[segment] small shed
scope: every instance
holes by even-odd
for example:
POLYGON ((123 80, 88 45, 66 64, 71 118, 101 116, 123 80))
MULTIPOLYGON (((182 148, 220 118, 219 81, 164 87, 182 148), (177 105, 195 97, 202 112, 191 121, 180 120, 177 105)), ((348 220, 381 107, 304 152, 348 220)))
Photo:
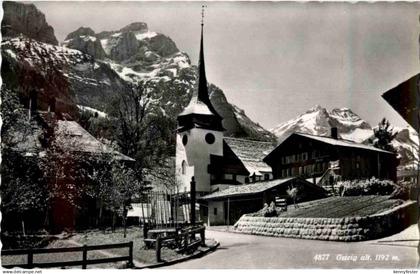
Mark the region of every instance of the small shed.
MULTIPOLYGON (((296 187, 299 189, 299 197, 298 202, 313 200, 326 197, 326 192, 323 188, 309 182, 299 177, 280 179, 256 183, 230 187, 226 189, 209 194, 200 198, 199 201, 202 203, 207 203, 208 209, 208 221, 209 225, 232 225, 244 214, 255 212, 263 208, 264 203, 270 204, 277 197, 287 198, 288 197, 287 190, 296 187)), ((288 204, 293 202, 288 198, 288 204)))

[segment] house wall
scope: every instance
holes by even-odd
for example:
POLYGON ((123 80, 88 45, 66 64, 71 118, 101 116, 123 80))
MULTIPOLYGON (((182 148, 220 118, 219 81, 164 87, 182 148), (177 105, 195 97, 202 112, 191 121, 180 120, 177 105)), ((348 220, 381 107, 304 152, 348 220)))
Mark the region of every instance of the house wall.
POLYGON ((225 224, 225 214, 224 201, 210 201, 208 204, 208 217, 209 225, 221 225, 225 224))
MULTIPOLYGON (((325 191, 323 189, 312 184, 300 179, 296 179, 267 190, 262 193, 251 195, 242 195, 228 198, 226 197, 222 197, 216 201, 208 201, 209 209, 210 225, 232 225, 238 221, 244 214, 253 213, 260 210, 264 207, 264 203, 270 204, 271 202, 275 201, 275 197, 288 197, 287 191, 290 188, 294 186, 299 186, 299 202, 309 201, 326 197, 325 191), (216 206, 222 208, 217 211, 223 210, 223 215, 212 216, 214 207, 216 206), (229 207, 229 216, 226 214, 229 207)), ((289 197, 288 204, 294 203, 289 197)))

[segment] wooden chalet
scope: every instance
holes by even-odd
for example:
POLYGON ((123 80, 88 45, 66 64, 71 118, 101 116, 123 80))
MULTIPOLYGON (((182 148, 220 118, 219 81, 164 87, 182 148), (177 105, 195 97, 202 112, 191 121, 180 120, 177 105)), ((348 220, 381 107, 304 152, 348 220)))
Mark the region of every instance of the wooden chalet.
POLYGON ((318 183, 317 178, 321 178, 325 174, 330 171, 330 163, 334 161, 338 161, 334 173, 345 180, 368 178, 374 177, 384 179, 396 180, 396 169, 398 162, 394 153, 376 148, 372 146, 353 142, 348 140, 338 138, 336 129, 332 129, 332 137, 318 136, 301 133, 293 133, 276 147, 271 153, 264 158, 264 161, 272 167, 274 178, 286 178, 296 176, 302 176, 305 178, 312 178, 314 183, 318 183))
MULTIPOLYGON (((32 130, 21 142, 17 143, 14 151, 24 157, 30 157, 38 161, 48 156, 49 150, 53 144, 61 151, 74 155, 81 156, 76 159, 87 159, 81 164, 80 168, 84 168, 88 173, 91 169, 93 164, 98 164, 105 159, 113 159, 131 165, 135 160, 115 150, 108 145, 101 142, 92 135, 69 117, 63 114, 56 114, 52 112, 41 111, 37 111, 31 114, 32 130)), ((48 218, 49 227, 54 231, 58 232, 66 228, 71 229, 82 226, 94 225, 98 210, 98 201, 87 196, 83 195, 82 199, 77 201, 77 205, 68 203, 65 199, 55 197, 50 203, 50 210, 48 218)), ((82 185, 86 182, 74 182, 73 174, 67 174, 67 171, 74 167, 62 166, 62 172, 64 172, 64 176, 60 175, 59 178, 47 177, 46 180, 51 183, 51 188, 58 183, 64 186, 68 184, 82 185)), ((69 159, 65 161, 60 161, 59 165, 71 165, 75 164, 73 160, 69 159)), ((8 219, 7 223, 14 224, 14 217, 6 214, 2 216, 8 219)), ((42 225, 39 217, 35 220, 30 216, 32 223, 36 226, 42 225)), ((72 188, 68 188, 67 192, 63 195, 71 195, 70 191, 77 191, 72 188)))

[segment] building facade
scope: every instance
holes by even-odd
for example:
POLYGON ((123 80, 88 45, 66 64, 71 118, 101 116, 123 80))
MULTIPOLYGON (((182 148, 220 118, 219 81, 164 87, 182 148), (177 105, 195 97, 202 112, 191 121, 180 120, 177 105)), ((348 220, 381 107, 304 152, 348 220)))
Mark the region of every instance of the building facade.
POLYGON ((396 180, 396 169, 398 162, 394 153, 376 148, 372 146, 357 143, 347 140, 337 138, 336 132, 333 132, 332 137, 317 136, 301 133, 294 133, 287 138, 281 143, 267 156, 263 159, 272 167, 274 178, 285 178, 295 176, 301 176, 305 178, 309 178, 316 182, 316 178, 319 178, 332 169, 330 167, 331 162, 337 162, 337 167, 333 169, 335 174, 341 176, 342 180, 362 179, 374 177, 384 179, 396 180))

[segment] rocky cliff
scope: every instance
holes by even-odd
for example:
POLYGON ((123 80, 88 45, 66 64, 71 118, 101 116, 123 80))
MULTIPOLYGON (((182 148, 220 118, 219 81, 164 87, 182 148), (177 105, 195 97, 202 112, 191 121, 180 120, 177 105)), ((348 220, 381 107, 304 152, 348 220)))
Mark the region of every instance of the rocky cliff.
MULTIPOLYGON (((136 22, 123 27, 118 30, 104 31, 97 33, 89 27, 84 26, 68 34, 63 43, 59 47, 52 28, 48 25, 43 14, 32 4, 4 2, 5 16, 2 30, 5 36, 1 48, 3 57, 2 76, 7 86, 20 92, 23 101, 28 101, 29 93, 36 92, 40 109, 46 109, 52 97, 57 99, 57 110, 76 114, 78 108, 91 109, 105 111, 111 97, 120 92, 126 92, 134 85, 148 85, 148 95, 151 99, 150 111, 160 113, 173 120, 189 102, 197 81, 196 67, 191 64, 189 56, 184 52, 179 51, 175 43, 170 37, 149 30, 146 23, 136 22)), ((222 90, 210 84, 210 97, 216 108, 225 118, 223 122, 226 129, 225 135, 262 140, 274 140, 274 136, 246 116, 244 111, 229 103, 222 90)))
POLYGON ((46 21, 45 15, 41 12, 32 4, 26 4, 7 1, 3 1, 3 9, 4 13, 1 28, 3 39, 7 39, 9 37, 15 37, 21 34, 27 37, 38 41, 56 45, 58 45, 58 42, 54 34, 54 30, 46 21))

